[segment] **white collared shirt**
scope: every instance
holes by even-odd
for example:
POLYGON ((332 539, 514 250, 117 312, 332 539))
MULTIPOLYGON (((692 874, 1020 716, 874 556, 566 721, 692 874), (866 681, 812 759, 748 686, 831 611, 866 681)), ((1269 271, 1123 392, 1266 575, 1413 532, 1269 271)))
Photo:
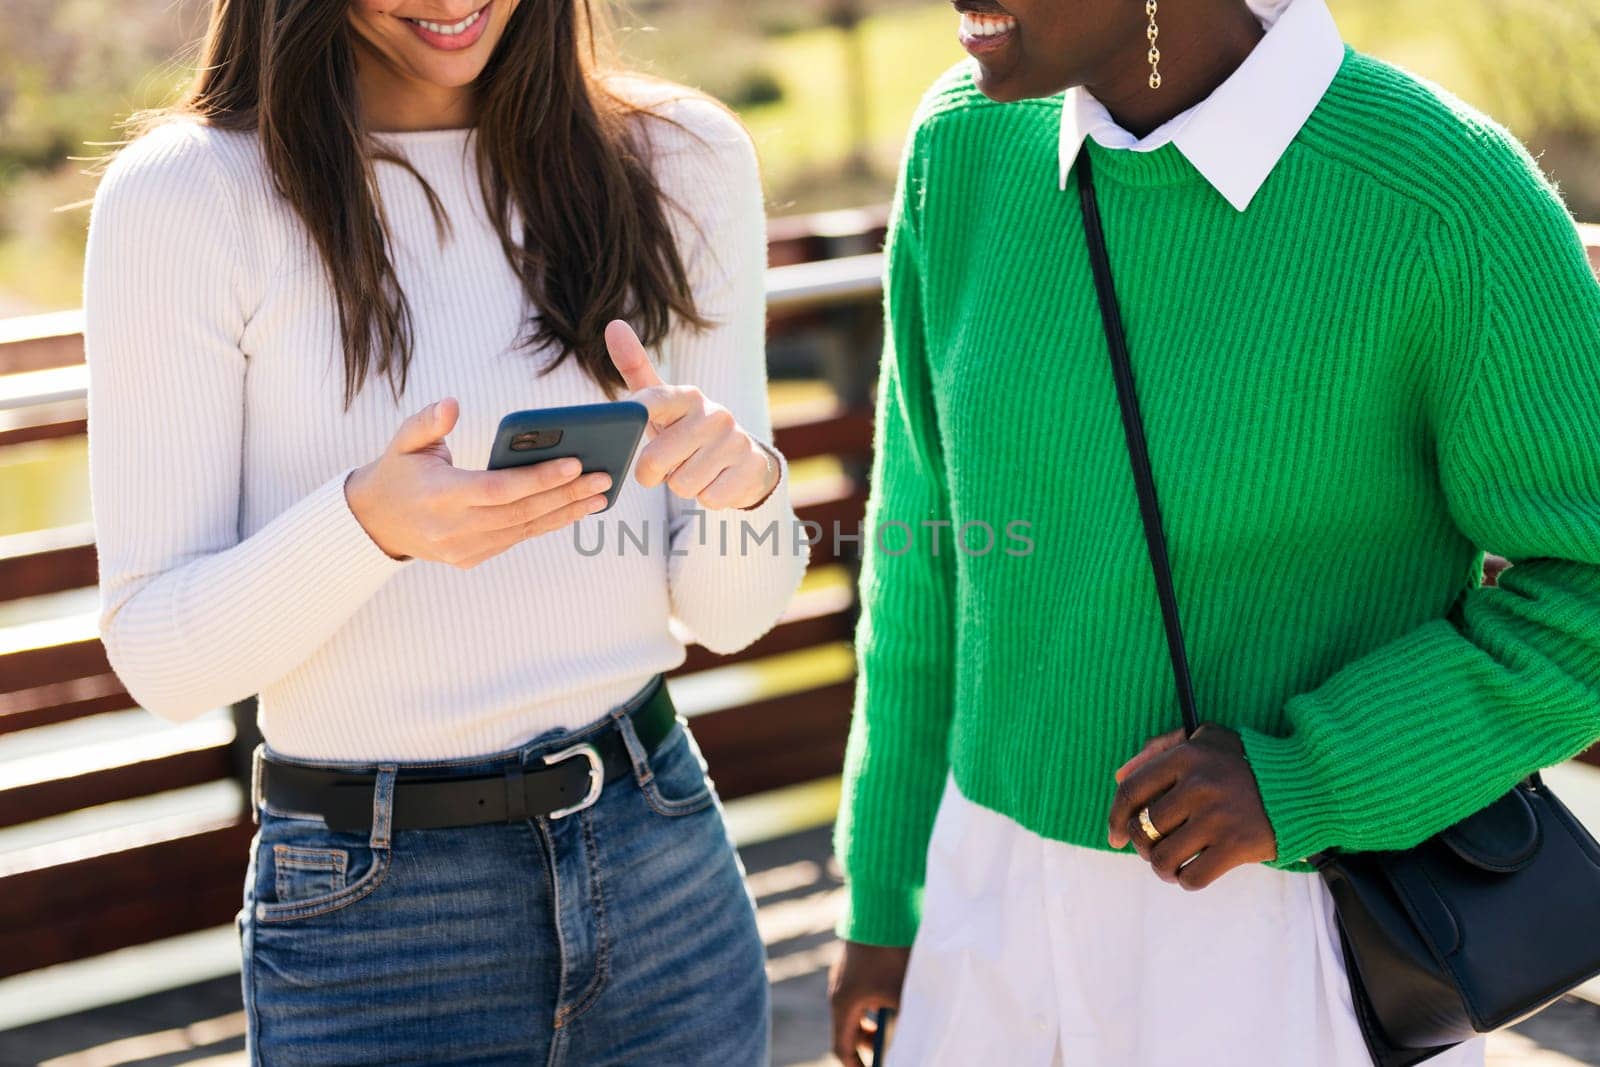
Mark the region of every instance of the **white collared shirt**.
POLYGON ((1250 5, 1267 32, 1239 67, 1206 98, 1139 139, 1117 124, 1103 104, 1080 86, 1065 92, 1060 135, 1060 187, 1065 190, 1067 177, 1086 136, 1104 147, 1151 151, 1171 141, 1208 182, 1237 209, 1243 212, 1324 94, 1343 60, 1344 44, 1324 0, 1251 0, 1250 5))

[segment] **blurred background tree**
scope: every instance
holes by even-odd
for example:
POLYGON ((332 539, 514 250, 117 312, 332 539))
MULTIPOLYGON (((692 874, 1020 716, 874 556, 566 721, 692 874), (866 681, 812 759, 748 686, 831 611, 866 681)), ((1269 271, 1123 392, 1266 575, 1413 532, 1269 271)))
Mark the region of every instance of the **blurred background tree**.
MULTIPOLYGON (((936 74, 961 58, 951 8, 938 0, 641 0, 611 8, 617 47, 628 62, 705 89, 739 109, 761 149, 772 214, 871 204, 888 197, 901 139, 918 96, 936 74)), ((7 34, 0 38, 0 316, 77 306, 86 208, 57 209, 93 193, 85 160, 119 137, 115 122, 135 109, 167 101, 185 80, 191 47, 202 31, 210 0, 9 0, 7 34)), ((1435 80, 1509 125, 1540 158, 1579 219, 1600 220, 1600 97, 1590 81, 1600 66, 1600 4, 1582 0, 1329 0, 1350 43, 1435 80)))

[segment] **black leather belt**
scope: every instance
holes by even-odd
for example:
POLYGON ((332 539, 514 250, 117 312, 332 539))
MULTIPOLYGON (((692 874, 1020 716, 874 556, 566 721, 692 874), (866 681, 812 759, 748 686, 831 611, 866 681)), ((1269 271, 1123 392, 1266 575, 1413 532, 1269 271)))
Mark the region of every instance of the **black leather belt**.
MULTIPOLYGON (((617 725, 609 724, 585 740, 542 757, 542 766, 527 768, 512 758, 497 775, 457 776, 436 773, 435 767, 401 768, 394 785, 391 829, 421 829, 520 821, 539 816, 558 818, 593 805, 603 786, 632 773, 632 761, 617 725)), ((256 794, 277 811, 320 815, 331 829, 366 832, 371 828, 376 773, 328 769, 274 759, 258 748, 256 794)), ((627 714, 646 752, 653 752, 674 726, 677 715, 662 677, 658 675, 651 691, 627 714)))

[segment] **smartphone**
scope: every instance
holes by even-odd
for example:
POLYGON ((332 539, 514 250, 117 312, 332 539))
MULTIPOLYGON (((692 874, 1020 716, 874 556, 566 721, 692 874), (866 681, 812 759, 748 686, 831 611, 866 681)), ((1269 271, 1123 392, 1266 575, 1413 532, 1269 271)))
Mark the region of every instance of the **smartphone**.
POLYGON ((569 457, 579 458, 584 473, 603 471, 612 477, 602 512, 614 505, 648 421, 647 407, 633 400, 516 411, 506 415, 499 423, 487 469, 493 470, 527 465, 569 457))
POLYGON ((877 1025, 873 1040, 872 1057, 871 1067, 884 1067, 884 1056, 891 1034, 891 1028, 894 1014, 894 1010, 887 1007, 877 1009, 876 1020, 877 1025))

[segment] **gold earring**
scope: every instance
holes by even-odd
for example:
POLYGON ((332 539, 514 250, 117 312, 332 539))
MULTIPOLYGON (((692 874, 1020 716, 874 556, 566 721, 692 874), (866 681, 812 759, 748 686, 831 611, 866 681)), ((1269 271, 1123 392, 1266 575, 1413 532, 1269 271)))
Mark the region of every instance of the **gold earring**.
POLYGON ((1145 8, 1149 19, 1147 34, 1150 46, 1147 58, 1152 70, 1149 79, 1150 88, 1159 89, 1162 80, 1158 67, 1160 55, 1156 42, 1159 33, 1156 21, 1157 7, 1157 0, 1146 0, 1145 8))

